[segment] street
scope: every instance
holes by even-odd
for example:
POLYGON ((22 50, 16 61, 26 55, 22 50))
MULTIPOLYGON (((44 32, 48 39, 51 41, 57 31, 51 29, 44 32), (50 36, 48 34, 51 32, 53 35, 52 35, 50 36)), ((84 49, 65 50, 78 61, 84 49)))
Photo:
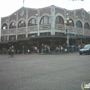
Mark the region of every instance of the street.
POLYGON ((68 53, 68 54, 50 55, 31 54, 23 55, 16 55, 13 57, 12 58, 8 58, 8 55, 0 55, 0 90, 83 90, 81 89, 81 85, 83 82, 87 82, 90 83, 90 55, 80 55, 77 53, 68 53))

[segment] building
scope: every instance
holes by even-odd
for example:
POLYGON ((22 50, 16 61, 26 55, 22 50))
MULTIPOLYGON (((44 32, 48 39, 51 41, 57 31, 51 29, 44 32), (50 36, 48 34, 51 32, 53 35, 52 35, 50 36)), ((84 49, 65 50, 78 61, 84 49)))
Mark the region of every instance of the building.
POLYGON ((11 14, 11 15, 4 17, 1 18, 1 35, 0 50, 2 50, 2 48, 6 48, 6 49, 13 45, 14 46, 16 50, 21 50, 24 45, 26 49, 26 50, 31 46, 33 45, 38 46, 40 52, 41 45, 43 44, 47 44, 51 46, 56 45, 70 44, 69 45, 75 44, 90 43, 90 14, 83 9, 84 8, 73 10, 68 10, 64 8, 57 7, 57 6, 52 5, 47 7, 37 9, 31 8, 22 7, 18 10, 11 14), (64 22, 65 22, 68 17, 72 23, 65 25, 64 22), (68 29, 68 33, 67 31, 68 29))

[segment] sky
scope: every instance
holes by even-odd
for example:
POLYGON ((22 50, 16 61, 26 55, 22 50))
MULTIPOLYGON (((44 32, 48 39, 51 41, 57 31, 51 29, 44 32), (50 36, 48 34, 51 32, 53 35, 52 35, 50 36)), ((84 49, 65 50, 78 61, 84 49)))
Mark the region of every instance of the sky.
MULTIPOLYGON (((54 5, 59 7, 64 8, 71 10, 76 9, 83 8, 87 11, 90 11, 90 0, 86 0, 82 1, 78 0, 74 1, 70 0, 24 0, 24 7, 35 8, 40 8, 49 6, 54 5)), ((0 0, 0 17, 4 17, 10 15, 14 12, 21 8, 23 5, 23 0, 0 0)))

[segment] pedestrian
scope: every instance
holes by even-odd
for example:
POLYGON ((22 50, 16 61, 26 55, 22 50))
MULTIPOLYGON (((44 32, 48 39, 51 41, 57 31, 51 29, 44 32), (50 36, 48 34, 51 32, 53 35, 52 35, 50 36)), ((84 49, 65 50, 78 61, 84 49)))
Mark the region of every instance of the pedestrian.
POLYGON ((28 53, 30 53, 30 49, 28 49, 28 53))
POLYGON ((35 47, 35 53, 37 53, 37 49, 38 49, 36 45, 35 47))
POLYGON ((63 51, 63 46, 59 47, 61 48, 61 54, 63 51))
POLYGON ((26 53, 25 52, 25 47, 23 46, 22 50, 22 54, 26 53))
POLYGON ((12 57, 11 56, 11 47, 10 47, 7 52, 8 52, 8 58, 12 57))
POLYGON ((14 57, 14 53, 15 49, 14 51, 14 46, 12 46, 11 49, 11 57, 14 57))
POLYGON ((78 52, 81 48, 81 46, 79 44, 77 50, 78 48, 78 52))

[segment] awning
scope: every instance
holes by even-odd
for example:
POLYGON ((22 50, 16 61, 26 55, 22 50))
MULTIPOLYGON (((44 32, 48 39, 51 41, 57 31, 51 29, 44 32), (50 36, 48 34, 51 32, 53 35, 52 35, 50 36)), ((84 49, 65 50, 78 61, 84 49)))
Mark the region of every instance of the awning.
POLYGON ((9 43, 12 42, 18 42, 18 40, 12 40, 8 41, 9 43))
POLYGON ((21 38, 23 39, 18 39, 18 41, 21 41, 30 40, 30 38, 21 38))
POLYGON ((8 41, 2 41, 4 42, 0 42, 0 44, 8 44, 8 41))

